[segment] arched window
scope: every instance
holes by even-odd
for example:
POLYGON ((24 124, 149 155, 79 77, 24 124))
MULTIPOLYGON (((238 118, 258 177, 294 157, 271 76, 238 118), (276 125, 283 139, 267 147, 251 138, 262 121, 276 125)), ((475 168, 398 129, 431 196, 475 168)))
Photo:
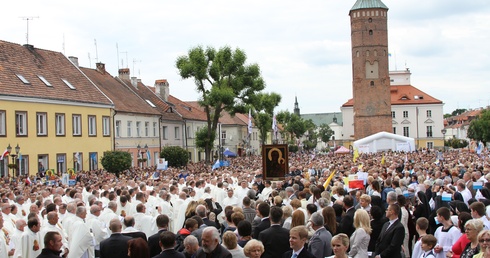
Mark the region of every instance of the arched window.
POLYGON ((369 18, 368 21, 370 23, 372 23, 372 18, 369 18))
POLYGON ((374 87, 374 81, 371 81, 370 84, 370 86, 374 87))
POLYGON ((366 57, 369 57, 370 55, 370 51, 368 51, 370 50, 366 51, 366 57))
POLYGON ((373 35, 373 30, 369 30, 369 35, 373 35))

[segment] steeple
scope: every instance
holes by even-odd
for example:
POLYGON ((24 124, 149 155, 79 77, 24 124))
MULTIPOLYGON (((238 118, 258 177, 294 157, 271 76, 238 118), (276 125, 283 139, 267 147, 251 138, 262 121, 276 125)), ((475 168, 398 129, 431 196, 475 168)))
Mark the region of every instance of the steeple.
POLYGON ((384 9, 388 10, 388 7, 380 0, 357 0, 353 7, 352 6, 351 11, 360 9, 364 9, 377 8, 384 9))
POLYGON ((295 96, 294 112, 294 114, 298 115, 299 117, 300 115, 300 111, 297 99, 297 96, 295 96))

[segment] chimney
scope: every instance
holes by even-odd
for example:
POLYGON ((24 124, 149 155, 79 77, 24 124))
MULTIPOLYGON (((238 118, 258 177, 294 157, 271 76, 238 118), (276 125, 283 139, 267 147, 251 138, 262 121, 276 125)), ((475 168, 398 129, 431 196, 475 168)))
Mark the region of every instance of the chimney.
POLYGON ((79 67, 78 58, 73 56, 70 56, 68 57, 71 62, 77 67, 79 67))
POLYGON ((119 70, 119 78, 125 80, 129 80, 130 78, 129 79, 130 72, 129 68, 122 68, 120 69, 119 70))
POLYGON ((158 96, 165 101, 168 101, 169 93, 169 84, 166 79, 155 80, 155 91, 158 96))
POLYGON ((137 88, 138 84, 137 77, 131 77, 131 83, 133 86, 133 87, 137 88))
POLYGON ((28 50, 33 51, 34 50, 34 46, 29 44, 24 44, 23 46, 27 48, 28 50))
POLYGON ((105 64, 103 63, 98 62, 100 63, 96 63, 96 70, 100 73, 104 75, 105 75, 106 71, 105 68, 105 64))

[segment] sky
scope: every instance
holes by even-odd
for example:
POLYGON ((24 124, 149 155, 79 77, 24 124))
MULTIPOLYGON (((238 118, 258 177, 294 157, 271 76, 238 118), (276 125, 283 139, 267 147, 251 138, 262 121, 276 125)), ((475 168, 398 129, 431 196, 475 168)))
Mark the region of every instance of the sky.
MULTIPOLYGON (((95 68, 95 62, 105 63, 108 72, 116 76, 119 68, 129 67, 132 75, 140 78, 144 84, 152 86, 157 79, 167 79, 170 85, 170 94, 184 101, 192 101, 199 97, 192 79, 182 80, 174 63, 178 57, 187 54, 188 50, 197 46, 220 48, 226 46, 241 49, 247 53, 247 64, 258 63, 267 86, 264 92, 277 92, 283 97, 276 111, 286 110, 293 111, 296 96, 302 114, 313 113, 340 112, 340 106, 352 97, 352 73, 349 11, 356 0, 310 0, 306 1, 270 0, 227 1, 223 0, 182 0, 178 1, 162 0, 127 1, 101 0, 70 1, 62 0, 18 0, 3 3, 4 11, 0 17, 0 40, 26 45, 27 23, 29 27, 29 44, 39 48, 61 52, 68 56, 78 57, 80 66, 95 68)), ((412 73, 411 84, 428 94, 444 102, 444 113, 449 113, 458 108, 473 109, 490 105, 490 0, 382 0, 389 8, 388 14, 390 70, 403 70, 408 67, 412 73)))

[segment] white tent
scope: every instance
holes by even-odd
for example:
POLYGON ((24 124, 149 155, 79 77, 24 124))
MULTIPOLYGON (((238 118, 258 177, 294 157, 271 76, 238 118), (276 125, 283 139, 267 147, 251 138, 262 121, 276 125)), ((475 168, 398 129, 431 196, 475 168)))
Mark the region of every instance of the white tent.
POLYGON ((401 151, 410 152, 415 151, 415 142, 414 138, 407 137, 390 133, 384 132, 380 132, 375 134, 374 134, 358 140, 353 143, 354 147, 358 149, 359 153, 372 153, 384 151, 401 151))

